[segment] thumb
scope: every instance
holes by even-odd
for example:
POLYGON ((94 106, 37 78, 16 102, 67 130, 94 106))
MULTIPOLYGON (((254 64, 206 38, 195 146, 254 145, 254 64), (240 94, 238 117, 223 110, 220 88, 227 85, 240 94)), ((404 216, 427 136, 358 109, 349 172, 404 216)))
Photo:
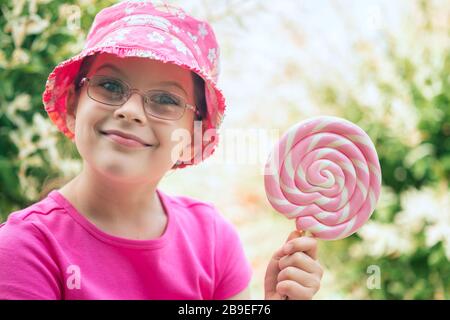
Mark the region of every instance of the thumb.
MULTIPOLYGON (((317 259, 317 247, 310 242, 312 241, 307 241, 305 240, 310 240, 315 238, 314 235, 308 236, 306 231, 302 230, 293 230, 286 241, 286 243, 296 238, 303 237, 305 237, 304 242, 303 240, 302 245, 303 249, 300 250, 300 247, 297 246, 297 251, 302 251, 303 252, 315 260, 317 259), (307 238, 312 238, 310 239, 305 239, 307 238)), ((284 251, 283 249, 283 253, 286 254, 284 251)))
MULTIPOLYGON (((300 237, 304 235, 304 231, 300 230, 301 231, 295 230, 289 234, 289 235, 285 243, 287 243, 292 240, 296 238, 300 237)), ((272 258, 274 260, 278 260, 282 258, 282 257, 286 255, 285 251, 283 246, 277 250, 272 258)))

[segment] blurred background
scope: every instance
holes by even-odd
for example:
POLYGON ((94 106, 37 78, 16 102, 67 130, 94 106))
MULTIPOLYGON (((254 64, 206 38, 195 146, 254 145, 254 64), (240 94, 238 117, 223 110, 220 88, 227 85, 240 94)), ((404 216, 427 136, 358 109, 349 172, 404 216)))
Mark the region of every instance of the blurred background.
MULTIPOLYGON (((265 196, 262 169, 277 135, 273 135, 260 145, 257 159, 242 162, 225 157, 224 145, 233 145, 233 135, 227 134, 235 129, 282 133, 298 122, 312 116, 329 115, 343 117, 357 124, 367 132, 375 144, 382 168, 383 184, 379 203, 369 222, 356 234, 344 240, 319 243, 319 254, 325 273, 322 286, 315 299, 450 299, 450 293, 450 1, 386 1, 327 1, 285 0, 271 1, 191 0, 167 2, 181 5, 188 12, 211 23, 221 46, 221 75, 219 83, 227 98, 227 113, 221 130, 224 134, 217 153, 200 165, 168 173, 159 188, 171 194, 183 194, 214 203, 224 216, 236 226, 254 270, 251 286, 253 298, 264 299, 263 282, 267 263, 275 250, 281 246, 295 226, 295 220, 288 220, 273 210, 265 196)), ((81 51, 87 33, 96 12, 118 1, 0 0, 0 223, 12 212, 36 202, 53 189, 58 188, 81 170, 80 158, 72 143, 56 130, 45 113, 41 99, 47 77, 58 63, 81 51)))

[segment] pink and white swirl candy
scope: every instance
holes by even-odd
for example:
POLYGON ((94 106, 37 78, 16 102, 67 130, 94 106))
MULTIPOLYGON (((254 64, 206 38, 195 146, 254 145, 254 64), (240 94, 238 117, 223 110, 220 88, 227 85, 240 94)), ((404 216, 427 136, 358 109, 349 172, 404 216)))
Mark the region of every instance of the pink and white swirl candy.
POLYGON ((266 193, 268 200, 275 209, 290 219, 296 219, 297 229, 310 231, 317 238, 328 240, 342 239, 354 233, 369 219, 375 208, 379 197, 381 184, 381 170, 376 150, 369 136, 359 127, 348 120, 329 116, 323 116, 306 120, 290 128, 275 146, 266 164, 264 180, 266 193))

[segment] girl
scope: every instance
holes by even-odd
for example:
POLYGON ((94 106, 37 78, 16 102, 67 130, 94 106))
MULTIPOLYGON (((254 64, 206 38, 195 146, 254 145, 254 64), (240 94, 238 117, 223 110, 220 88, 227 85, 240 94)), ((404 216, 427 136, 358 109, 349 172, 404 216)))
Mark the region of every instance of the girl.
MULTIPOLYGON (((170 196, 156 187, 167 171, 195 164, 212 154, 218 142, 217 130, 221 123, 225 109, 224 97, 217 87, 219 49, 212 29, 207 23, 189 16, 180 8, 143 1, 124 1, 98 12, 90 31, 85 47, 81 53, 59 64, 49 76, 43 96, 44 105, 51 119, 65 135, 74 141, 83 161, 83 171, 62 187, 51 191, 44 199, 11 215, 0 228, 0 299, 250 299, 249 286, 252 272, 236 230, 217 210, 214 205, 185 196, 170 196), (195 143, 195 126, 201 125, 202 135, 200 143, 195 143), (181 143, 173 138, 187 136, 181 143)), ((310 299, 319 288, 322 271, 316 256, 317 243, 314 239, 292 232, 286 245, 276 251, 268 265, 265 280, 265 299, 310 299)))

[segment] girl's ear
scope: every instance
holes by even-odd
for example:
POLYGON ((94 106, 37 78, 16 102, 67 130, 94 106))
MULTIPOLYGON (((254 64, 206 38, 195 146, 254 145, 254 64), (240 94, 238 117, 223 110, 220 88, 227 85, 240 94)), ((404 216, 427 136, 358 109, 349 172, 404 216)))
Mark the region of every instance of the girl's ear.
POLYGON ((73 133, 75 133, 75 126, 76 110, 78 102, 78 96, 75 90, 73 83, 68 89, 67 93, 66 104, 66 125, 69 130, 73 133))

